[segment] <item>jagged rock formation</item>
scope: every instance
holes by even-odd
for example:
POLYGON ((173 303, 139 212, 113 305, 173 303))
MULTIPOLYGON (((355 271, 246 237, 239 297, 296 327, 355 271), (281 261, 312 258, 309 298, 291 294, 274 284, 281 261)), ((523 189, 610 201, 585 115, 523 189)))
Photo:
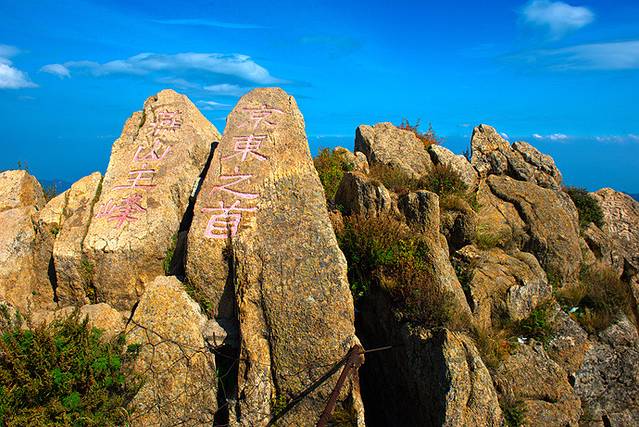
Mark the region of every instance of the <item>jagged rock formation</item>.
POLYGON ((369 165, 380 164, 396 168, 409 175, 420 177, 432 169, 432 162, 423 144, 413 132, 397 128, 391 123, 378 123, 374 126, 361 125, 356 129, 355 152, 361 152, 367 157, 369 165))
MULTIPOLYGON (((358 342, 354 334, 352 301, 346 277, 346 263, 339 249, 329 221, 321 185, 313 165, 304 131, 304 121, 293 98, 280 89, 257 89, 242 97, 229 116, 223 138, 215 153, 197 202, 188 242, 187 274, 192 283, 210 298, 221 324, 236 320, 241 330, 237 420, 240 425, 265 425, 275 411, 273 402, 287 401, 300 393, 358 342)), ((282 419, 283 425, 306 425, 321 412, 334 382, 330 381, 312 393, 282 419)), ((361 412, 356 383, 351 383, 341 401, 361 412)))
POLYGON ((328 205, 310 155, 302 116, 294 99, 278 88, 262 88, 244 95, 229 116, 223 138, 186 97, 168 90, 148 99, 143 112, 134 113, 114 145, 107 174, 92 173, 46 204, 41 186, 25 171, 0 172, 0 302, 28 315, 29 327, 69 316, 76 310, 93 326, 106 331, 99 340, 121 336, 138 352, 134 367, 146 381, 128 407, 131 425, 315 425, 335 385, 343 357, 360 343, 368 350, 363 368, 346 378, 330 425, 379 425, 500 426, 504 424, 576 426, 626 426, 639 420, 639 336, 636 330, 639 291, 639 202, 608 188, 592 194, 604 212, 603 226, 579 224, 579 210, 561 187, 561 175, 553 160, 523 141, 510 145, 492 128, 482 124, 473 131, 471 161, 438 145, 425 146, 413 132, 385 123, 357 128, 354 153, 339 147, 334 150, 346 164, 337 193, 328 205), (370 253, 343 254, 338 245, 353 244, 354 224, 381 225, 385 220, 405 239, 387 247, 372 241, 370 253), (457 175, 469 190, 454 193, 422 188, 436 170, 457 175), (361 260, 378 264, 364 283, 351 282, 356 310, 347 277, 361 260), (416 266, 411 287, 392 279, 393 266, 416 266), (398 190, 374 173, 396 171, 410 183, 410 188, 398 190), (607 316, 596 317, 603 305, 607 316))
POLYGON ((189 204, 189 198, 207 161, 212 143, 219 139, 219 134, 215 128, 186 97, 170 90, 165 90, 146 100, 143 111, 134 113, 126 122, 121 136, 114 144, 108 168, 102 183, 102 189, 93 211, 93 217, 83 243, 83 253, 90 268, 91 285, 95 290, 98 300, 107 302, 121 310, 130 310, 144 290, 145 283, 164 273, 163 263, 166 255, 175 245, 181 222, 189 204))

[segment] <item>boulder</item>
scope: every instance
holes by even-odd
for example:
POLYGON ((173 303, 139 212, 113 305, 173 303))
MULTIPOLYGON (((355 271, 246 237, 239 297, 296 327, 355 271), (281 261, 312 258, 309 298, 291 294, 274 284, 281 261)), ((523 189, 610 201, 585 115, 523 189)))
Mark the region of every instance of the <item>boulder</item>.
POLYGON ((429 146, 428 151, 434 164, 437 165, 441 164, 450 168, 459 175, 468 188, 468 191, 473 191, 477 188, 478 182, 478 173, 465 156, 461 155, 455 155, 453 152, 442 146, 437 144, 433 144, 429 146))
POLYGON ((482 181, 479 185, 477 195, 477 200, 479 207, 477 218, 476 235, 475 241, 483 247, 497 246, 506 248, 510 247, 521 248, 527 239, 526 230, 526 225, 513 204, 495 196, 486 182, 482 181))
POLYGON ((557 190, 561 189, 562 178, 551 157, 541 153, 529 144, 524 142, 515 142, 512 147, 494 128, 482 124, 475 128, 471 140, 472 157, 471 163, 479 173, 480 179, 492 174, 499 175, 507 175, 518 180, 527 181, 540 186, 557 190))
POLYGON ((551 359, 547 355, 542 345, 533 342, 533 345, 521 345, 516 352, 506 359, 497 370, 493 378, 498 391, 504 400, 510 402, 523 402, 525 419, 524 425, 531 426, 577 426, 582 413, 580 400, 568 381, 565 371, 551 359))
MULTIPOLYGON (((211 301, 215 317, 222 326, 234 318, 239 325, 240 335, 237 416, 241 425, 265 425, 277 410, 277 405, 287 401, 310 385, 358 343, 353 326, 354 309, 346 274, 346 261, 338 246, 329 218, 322 187, 312 161, 304 129, 304 121, 294 99, 279 88, 261 88, 244 95, 228 117, 223 138, 216 150, 195 205, 193 222, 189 232, 186 271, 189 281, 211 301)), ((333 377, 288 412, 280 422, 284 425, 308 425, 316 423, 337 378, 333 377)), ((361 408, 356 378, 348 381, 339 399, 342 404, 361 408)))
POLYGON ((525 223, 528 240, 524 246, 525 250, 534 254, 540 263, 553 279, 566 283, 576 282, 579 273, 582 256, 579 244, 579 232, 578 215, 575 205, 566 193, 543 188, 529 182, 518 181, 509 177, 492 175, 486 180, 492 192, 498 197, 514 205, 525 223))
POLYGON ((52 239, 49 233, 43 234, 38 227, 38 213, 44 206, 44 197, 42 189, 36 179, 24 171, 8 171, 0 173, 0 239, 0 300, 19 310, 24 314, 40 309, 53 309, 53 290, 48 278, 50 253, 43 241, 52 239))
POLYGON ((416 232, 422 233, 428 245, 427 250, 427 264, 432 268, 434 284, 454 295, 460 314, 471 314, 463 290, 450 262, 447 241, 440 233, 439 197, 434 193, 423 190, 402 195, 399 199, 398 205, 400 211, 405 217, 407 222, 416 228, 416 232))
POLYGON ((0 173, 0 212, 16 208, 35 207, 37 211, 46 205, 44 194, 41 186, 37 180, 25 170, 8 170, 0 173))
POLYGON ((134 113, 126 122, 121 136, 114 143, 109 164, 83 245, 85 262, 91 272, 91 287, 95 288, 96 301, 107 302, 119 310, 129 310, 144 291, 144 284, 163 273, 165 257, 171 252, 196 182, 207 162, 212 143, 220 137, 215 128, 186 97, 171 90, 163 90, 145 102, 143 111, 134 113))
POLYGON ((368 177, 360 172, 346 172, 335 195, 335 202, 337 206, 343 208, 343 212, 347 215, 356 214, 362 214, 368 216, 375 216, 392 210, 392 200, 390 192, 379 182, 368 177))
POLYGON ((482 251, 473 246, 466 246, 457 252, 456 256, 464 262, 469 270, 470 278, 467 284, 471 308, 477 325, 483 328, 488 328, 499 325, 500 320, 493 322, 494 316, 506 314, 511 321, 519 321, 526 318, 542 303, 548 300, 552 295, 552 290, 547 280, 545 273, 533 255, 525 252, 515 251, 509 254, 498 248, 482 251))
POLYGON ((363 153, 371 166, 378 163, 398 169, 411 176, 420 177, 428 173, 432 168, 432 162, 423 142, 419 140, 413 132, 399 128, 388 122, 384 122, 373 126, 361 125, 356 129, 355 150, 363 153))
POLYGON ((449 195, 440 200, 440 212, 441 210, 440 227, 441 233, 445 236, 450 251, 453 252, 467 245, 472 243, 476 235, 478 218, 477 214, 465 200, 455 195, 449 195))
POLYGON ((578 323, 574 320, 557 305, 555 305, 551 322, 553 326, 553 334, 548 346, 548 353, 551 358, 564 369, 569 376, 573 378, 576 371, 580 369, 583 363, 585 356, 592 346, 587 333, 580 327, 578 323))
POLYGON ((625 262, 624 251, 618 247, 618 241, 613 240, 613 236, 603 231, 593 223, 591 223, 584 228, 582 234, 587 247, 592 253, 595 259, 612 268, 621 277, 624 271, 625 262))
POLYGON ((179 280, 171 276, 167 277, 161 276, 147 284, 127 330, 127 345, 140 345, 138 356, 135 361, 134 369, 142 375, 145 380, 143 385, 129 406, 133 426, 162 426, 171 425, 210 426, 217 408, 217 377, 214 357, 208 350, 201 331, 206 323, 206 317, 202 314, 199 306, 187 294, 179 280))
POLYGON ((91 219, 93 215, 94 204, 98 197, 102 180, 102 176, 98 171, 75 182, 66 193, 66 201, 60 223, 60 230, 53 245, 53 254, 55 269, 57 302, 60 306, 71 305, 82 305, 96 300, 95 290, 91 287, 92 267, 88 260, 83 256, 82 249, 83 241, 87 233, 91 219))
POLYGON ((585 354, 583 363, 574 376, 574 389, 581 398, 584 409, 581 425, 588 426, 624 426, 635 425, 639 417, 639 340, 636 327, 628 319, 624 319, 612 325, 599 335, 600 341, 594 344, 590 350, 585 354))

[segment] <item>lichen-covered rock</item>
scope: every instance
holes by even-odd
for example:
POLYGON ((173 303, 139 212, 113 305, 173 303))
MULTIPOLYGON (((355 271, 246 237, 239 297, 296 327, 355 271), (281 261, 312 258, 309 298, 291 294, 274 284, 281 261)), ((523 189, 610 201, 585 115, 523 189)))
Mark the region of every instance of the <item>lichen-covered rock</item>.
POLYGON ((583 363, 575 375, 575 390, 581 398, 584 409, 581 425, 588 426, 624 426, 635 425, 639 419, 639 340, 636 327, 628 319, 624 319, 610 327, 599 335, 600 341, 594 344, 585 355, 583 363))
POLYGON ((456 256, 464 262, 469 270, 470 278, 467 284, 468 288, 468 294, 471 300, 471 309, 477 325, 483 328, 489 328, 493 326, 492 318, 497 308, 505 307, 505 312, 512 321, 519 321, 528 317, 534 309, 551 297, 552 293, 551 287, 548 283, 545 273, 533 255, 528 253, 517 251, 509 254, 498 248, 482 251, 473 246, 466 246, 457 252, 456 256))
MULTIPOLYGON (((216 150, 195 206, 195 213, 188 237, 187 275, 192 284, 211 300, 216 318, 222 326, 228 319, 239 319, 240 353, 237 406, 240 425, 264 426, 276 410, 275 403, 285 401, 299 393, 326 372, 326 368, 341 359, 357 341, 353 324, 353 303, 346 276, 347 266, 332 230, 320 181, 313 165, 304 129, 304 120, 293 98, 277 87, 254 90, 243 96, 228 117, 223 138, 216 150)), ((317 422, 336 379, 335 376, 303 400, 279 422, 283 425, 312 425, 317 422)), ((361 407, 355 379, 346 384, 340 400, 361 407)))
POLYGON ((0 212, 16 208, 33 207, 40 210, 45 204, 45 197, 41 186, 37 180, 25 170, 8 170, 0 173, 0 212))
POLYGON ((541 153, 529 144, 522 142, 515 142, 512 147, 494 128, 482 124, 475 128, 471 140, 472 157, 470 162, 478 171, 480 178, 484 178, 492 174, 510 176, 515 179, 530 182, 546 188, 560 190, 562 178, 551 157, 541 153))
POLYGON ((593 223, 591 223, 584 228, 582 234, 588 249, 592 252, 594 259, 600 261, 614 270, 619 276, 623 275, 625 262, 624 251, 618 248, 618 242, 613 240, 612 236, 602 230, 593 223))
POLYGON ((0 300, 19 310, 24 314, 28 312, 53 308, 53 292, 48 276, 50 253, 44 239, 52 240, 48 233, 44 235, 38 227, 38 213, 44 206, 44 197, 42 189, 37 180, 26 172, 21 171, 7 171, 0 174, 0 300))
MULTIPOLYGON (((454 202, 454 206, 448 207, 446 206, 440 207, 441 214, 440 223, 440 228, 441 232, 445 237, 448 243, 449 250, 453 252, 467 245, 472 243, 476 236, 478 219, 477 213, 473 210, 467 202, 458 197, 454 202)), ((457 196, 447 196, 451 198, 457 196)), ((442 201, 446 202, 446 198, 442 201)))
POLYGON ((478 175, 475 169, 463 155, 455 155, 453 152, 442 146, 437 144, 433 144, 427 149, 435 165, 440 164, 449 167, 458 174, 467 187, 469 191, 473 191, 477 188, 478 182, 478 175))
POLYGON ((434 193, 423 190, 415 192, 411 192, 400 197, 398 204, 400 212, 406 217, 407 222, 417 228, 416 232, 422 233, 427 244, 427 263, 432 269, 434 284, 449 292, 454 296, 456 304, 461 314, 471 314, 463 290, 450 262, 448 248, 445 237, 440 234, 440 222, 439 197, 434 193))
POLYGON ((82 244, 88 230, 92 216, 94 204, 98 197, 102 176, 98 171, 73 183, 70 189, 65 192, 65 204, 60 223, 60 228, 53 245, 53 254, 56 278, 56 296, 60 306, 86 304, 97 297, 91 288, 92 266, 87 259, 83 257, 82 244))
POLYGON ((541 264, 550 275, 563 282, 575 282, 579 273, 582 256, 579 244, 579 232, 578 215, 575 205, 566 193, 543 188, 528 182, 518 181, 509 177, 492 175, 488 179, 488 183, 493 193, 498 197, 514 205, 525 224, 528 239, 524 246, 525 250, 534 254, 541 264))
POLYGON ((392 200, 390 192, 380 183, 359 172, 346 172, 335 195, 335 202, 337 206, 344 210, 345 215, 358 214, 363 214, 369 216, 375 216, 392 210, 392 200))
POLYGON ((580 400, 568 381, 565 371, 548 356, 540 344, 518 346, 518 350, 504 361, 497 370, 493 378, 500 394, 506 401, 514 402, 523 401, 525 419, 524 426, 577 426, 582 413, 580 400))
POLYGON ((501 199, 494 195, 487 183, 484 181, 479 184, 477 195, 477 200, 479 207, 477 218, 476 234, 476 238, 483 246, 516 247, 522 247, 527 239, 526 230, 526 225, 512 203, 501 199))
POLYGON ((568 375, 574 376, 574 373, 580 369, 583 363, 585 356, 592 345, 587 333, 567 314, 557 305, 551 320, 553 328, 553 334, 548 346, 548 355, 565 370, 568 375))
POLYGON ((166 277, 160 276, 147 285, 127 330, 127 344, 140 344, 138 356, 135 361, 135 370, 144 376, 145 382, 129 406, 132 416, 132 426, 163 426, 172 425, 211 426, 217 407, 217 378, 214 357, 207 349, 202 333, 206 320, 197 303, 188 296, 181 283, 174 277, 166 277))
POLYGON ((97 294, 97 301, 107 302, 119 310, 130 309, 144 290, 144 284, 164 272, 164 260, 173 245, 195 184, 207 161, 212 143, 220 137, 217 130, 186 97, 171 90, 163 90, 145 102, 143 111, 134 113, 126 122, 121 136, 114 143, 108 168, 103 180, 101 193, 93 211, 93 216, 83 243, 83 251, 92 272, 91 282, 97 294))
POLYGON ((377 163, 383 164, 398 169, 407 174, 416 177, 420 177, 432 170, 432 161, 424 145, 413 132, 399 128, 388 122, 384 122, 373 126, 361 125, 356 129, 355 150, 365 154, 371 167, 377 163))

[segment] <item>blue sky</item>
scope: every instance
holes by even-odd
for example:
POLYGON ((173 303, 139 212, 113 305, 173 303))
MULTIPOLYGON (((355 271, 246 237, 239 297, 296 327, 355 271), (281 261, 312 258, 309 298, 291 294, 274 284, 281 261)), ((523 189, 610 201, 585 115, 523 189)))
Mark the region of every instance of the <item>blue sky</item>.
POLYGON ((26 162, 35 176, 72 181, 95 170, 105 170, 112 142, 118 137, 126 118, 149 96, 168 86, 188 95, 222 132, 225 117, 241 94, 254 87, 279 85, 296 97, 304 115, 312 149, 339 144, 352 149, 355 128, 360 124, 407 119, 430 123, 453 151, 460 152, 468 145, 472 127, 483 122, 494 126, 512 140, 526 140, 555 157, 567 183, 594 189, 607 186, 639 194, 639 4, 636 0, 492 1, 339 2, 267 1, 128 1, 0 0, 0 111, 2 122, 0 169, 16 168, 17 162, 26 162))

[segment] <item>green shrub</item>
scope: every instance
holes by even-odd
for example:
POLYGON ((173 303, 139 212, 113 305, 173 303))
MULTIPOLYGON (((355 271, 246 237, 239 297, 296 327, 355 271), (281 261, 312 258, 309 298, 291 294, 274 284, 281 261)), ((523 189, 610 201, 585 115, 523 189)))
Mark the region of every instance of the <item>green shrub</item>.
POLYGON ((369 176, 374 180, 379 182, 384 185, 384 187, 396 193, 401 194, 420 189, 420 181, 416 178, 397 168, 378 163, 371 165, 369 176))
POLYGON ((519 427, 523 425, 525 420, 525 407, 522 401, 509 400, 504 402, 500 402, 502 411, 503 412, 505 425, 509 427, 519 427))
POLYGON ((485 225, 477 227, 475 236, 473 242, 477 247, 483 250, 488 250, 497 247, 501 243, 505 236, 503 232, 494 232, 488 229, 489 228, 485 225))
POLYGON ((408 120, 404 118, 399 126, 396 126, 400 129, 407 130, 413 132, 420 141, 427 147, 433 144, 440 144, 443 142, 443 138, 438 137, 432 127, 430 122, 428 128, 424 133, 419 130, 420 124, 420 118, 415 123, 415 125, 411 125, 408 120))
POLYGON ((389 295, 395 306, 406 320, 429 326, 451 325, 451 321, 457 316, 453 295, 436 285, 429 260, 428 246, 424 237, 412 230, 405 224, 391 215, 376 217, 353 216, 344 219, 344 226, 338 233, 338 240, 348 262, 348 273, 354 297, 358 298, 367 293, 372 286, 377 286, 389 295))
POLYGON ((475 343, 482 360, 488 369, 493 372, 498 368, 501 363, 511 352, 515 346, 510 333, 508 329, 473 327, 469 332, 475 343))
POLYGON ((174 234, 171 239, 171 243, 167 249, 163 263, 164 270, 166 275, 171 275, 172 269, 173 259, 177 243, 177 234, 174 234))
POLYGON ((605 329, 609 326, 623 314, 627 315, 630 319, 634 319, 633 310, 634 301, 628 285, 623 282, 611 268, 602 264, 597 264, 582 268, 578 284, 566 286, 556 291, 556 296, 563 309, 567 311, 588 333, 596 333, 605 329))
POLYGON ((184 283, 184 288, 187 293, 194 301, 198 303, 202 311, 208 318, 212 318, 214 313, 213 312, 214 306, 210 299, 206 296, 202 290, 198 288, 194 285, 187 279, 184 283))
POLYGON ((464 194, 468 188, 456 171, 449 166, 440 164, 434 166, 430 173, 423 177, 420 183, 423 188, 439 195, 440 197, 453 194, 464 194))
POLYGON ((513 328, 513 333, 518 336, 523 336, 527 338, 531 338, 546 345, 552 338, 554 334, 554 326, 551 319, 552 311, 552 305, 548 302, 536 307, 527 318, 516 323, 513 328))
POLYGON ((569 187, 564 190, 571 198, 577 208, 579 216, 579 222, 581 227, 585 227, 592 222, 599 227, 603 227, 604 221, 603 213, 596 199, 592 196, 583 188, 569 187))
POLYGON ((4 425, 74 425, 90 426, 107 425, 124 425, 128 417, 126 406, 140 388, 141 378, 130 369, 137 352, 125 350, 125 338, 121 335, 111 340, 104 340, 101 330, 88 328, 87 320, 81 321, 77 311, 69 318, 30 330, 21 329, 3 310, 3 318, 0 343, 0 422, 4 425))
POLYGON ((354 165, 345 159, 344 155, 328 148, 322 148, 314 159, 314 164, 324 189, 327 200, 333 200, 341 182, 345 172, 353 170, 354 165))

